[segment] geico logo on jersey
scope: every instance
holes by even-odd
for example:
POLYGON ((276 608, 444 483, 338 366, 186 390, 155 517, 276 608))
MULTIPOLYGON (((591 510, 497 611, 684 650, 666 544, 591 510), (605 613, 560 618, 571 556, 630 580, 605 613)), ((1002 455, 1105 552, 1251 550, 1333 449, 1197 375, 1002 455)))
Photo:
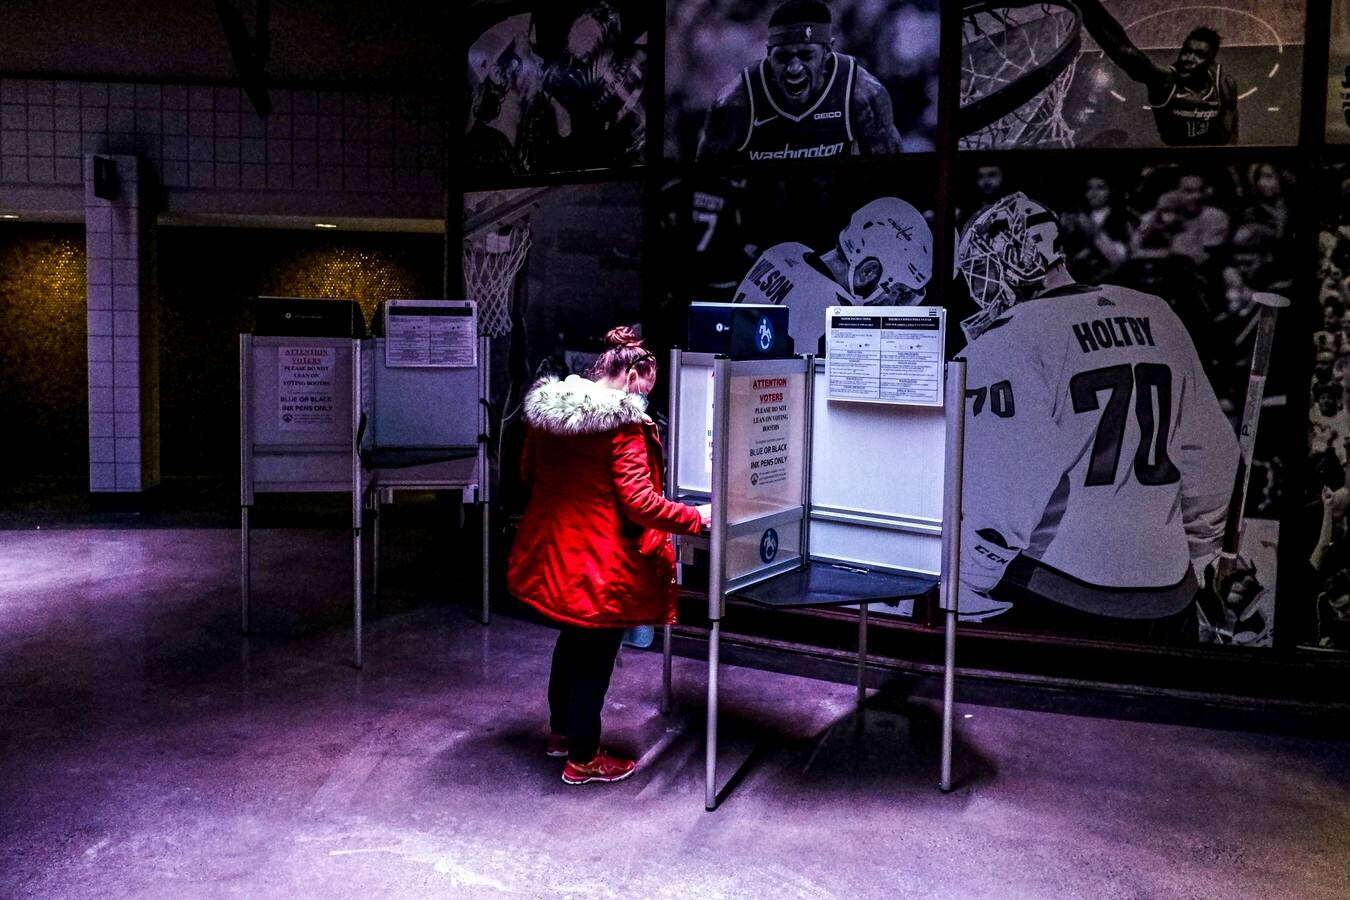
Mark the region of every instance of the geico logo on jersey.
POLYGON ((821 112, 814 114, 813 119, 816 120, 829 120, 842 118, 842 111, 837 110, 833 111, 821 112))
POLYGON ((749 150, 749 156, 751 161, 812 158, 824 158, 838 155, 844 151, 845 145, 844 141, 831 144, 824 144, 813 147, 794 149, 788 147, 775 151, 765 151, 749 150))

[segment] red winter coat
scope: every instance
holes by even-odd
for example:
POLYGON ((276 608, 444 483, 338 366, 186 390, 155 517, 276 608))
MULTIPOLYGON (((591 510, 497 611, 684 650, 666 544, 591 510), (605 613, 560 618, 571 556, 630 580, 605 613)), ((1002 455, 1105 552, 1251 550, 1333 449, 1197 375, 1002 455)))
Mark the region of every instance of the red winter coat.
POLYGON ((533 491, 510 555, 507 584, 513 594, 555 620, 583 626, 614 627, 672 623, 675 615, 674 555, 670 532, 697 534, 702 523, 696 508, 663 498, 660 445, 642 398, 571 375, 564 382, 546 378, 528 392, 522 408, 528 429, 521 460, 522 475, 533 491))

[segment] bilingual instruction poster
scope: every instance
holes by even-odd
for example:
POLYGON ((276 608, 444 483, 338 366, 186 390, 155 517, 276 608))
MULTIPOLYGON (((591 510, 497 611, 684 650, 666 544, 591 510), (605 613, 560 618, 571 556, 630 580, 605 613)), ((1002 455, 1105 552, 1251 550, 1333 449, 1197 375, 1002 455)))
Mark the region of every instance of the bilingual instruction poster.
POLYGON ((387 367, 472 367, 476 365, 476 331, 474 309, 471 304, 425 303, 411 305, 390 305, 386 324, 385 363, 387 367))
POLYGON ((791 456, 789 452, 789 429, 791 418, 789 398, 789 379, 784 376, 756 377, 752 383, 750 439, 748 443, 750 484, 748 497, 774 496, 788 479, 788 468, 791 456))
POLYGON ((945 311, 937 307, 831 307, 827 313, 827 399, 939 407, 943 402, 943 380, 945 311))
POLYGON ((334 383, 334 347, 278 347, 278 402, 279 430, 283 432, 322 431, 333 427, 335 412, 334 383))

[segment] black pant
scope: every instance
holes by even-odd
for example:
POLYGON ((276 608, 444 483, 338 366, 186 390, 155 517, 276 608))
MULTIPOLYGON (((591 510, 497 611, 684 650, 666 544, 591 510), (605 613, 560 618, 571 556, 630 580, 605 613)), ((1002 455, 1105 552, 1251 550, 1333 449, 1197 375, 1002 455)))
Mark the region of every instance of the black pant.
POLYGON ((551 730, 568 737, 569 760, 579 763, 589 762, 598 752, 601 729, 601 712, 624 631, 620 628, 587 628, 563 624, 555 647, 548 690, 551 730))

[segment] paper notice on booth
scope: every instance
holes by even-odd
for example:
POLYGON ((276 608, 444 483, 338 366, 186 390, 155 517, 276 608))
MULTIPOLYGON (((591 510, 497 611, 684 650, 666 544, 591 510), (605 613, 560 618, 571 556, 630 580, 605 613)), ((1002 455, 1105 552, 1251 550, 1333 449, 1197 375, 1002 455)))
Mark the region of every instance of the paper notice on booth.
POLYGON ((750 439, 748 443, 750 488, 747 495, 751 497, 776 496, 775 486, 787 482, 791 455, 789 451, 789 428, 791 417, 789 399, 789 380, 782 376, 757 377, 752 381, 750 439))
POLYGON ((389 367, 472 367, 476 365, 476 332, 474 310, 471 305, 425 305, 390 305, 386 321, 385 364, 389 367))
POLYGON ((827 347, 828 399, 849 400, 912 405, 938 406, 942 404, 945 311, 936 307, 833 307, 828 311, 827 347))
POLYGON ((279 426, 280 432, 324 431, 333 427, 335 414, 334 379, 334 347, 305 347, 283 346, 278 348, 278 405, 279 426))

